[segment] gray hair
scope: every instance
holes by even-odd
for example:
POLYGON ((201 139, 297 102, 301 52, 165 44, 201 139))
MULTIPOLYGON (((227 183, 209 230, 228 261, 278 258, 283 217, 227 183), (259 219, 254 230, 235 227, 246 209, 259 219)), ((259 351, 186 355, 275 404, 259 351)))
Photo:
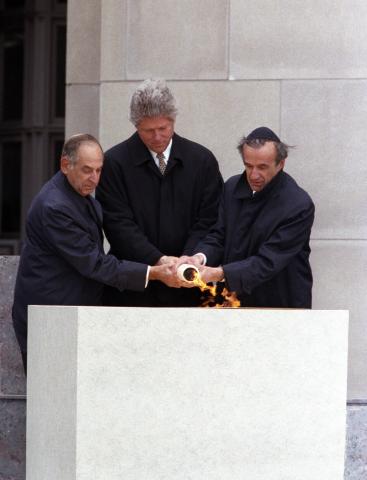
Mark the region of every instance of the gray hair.
POLYGON ((142 82, 133 94, 130 105, 130 121, 137 127, 143 117, 167 117, 174 121, 177 114, 177 109, 175 99, 173 95, 163 79, 149 79, 142 82))
POLYGON ((89 134, 75 134, 65 141, 62 151, 62 157, 67 157, 71 164, 73 165, 77 162, 78 156, 78 150, 82 144, 93 144, 98 145, 102 152, 103 153, 102 147, 98 141, 95 137, 89 134))
POLYGON ((247 140, 247 137, 244 136, 238 143, 237 149, 243 158, 243 146, 247 145, 253 148, 258 149, 265 145, 266 142, 270 142, 274 144, 276 149, 276 157, 275 161, 277 165, 283 160, 284 160, 288 157, 288 153, 289 149, 294 147, 286 144, 282 142, 276 142, 271 140, 263 139, 253 139, 247 140))

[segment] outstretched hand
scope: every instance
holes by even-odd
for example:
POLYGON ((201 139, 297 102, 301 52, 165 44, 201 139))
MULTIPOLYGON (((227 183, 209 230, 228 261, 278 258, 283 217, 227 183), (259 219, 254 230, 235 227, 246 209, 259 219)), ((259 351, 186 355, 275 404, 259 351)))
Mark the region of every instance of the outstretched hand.
POLYGON ((201 255, 196 254, 196 255, 191 256, 187 256, 185 255, 178 258, 175 266, 177 272, 178 267, 183 264, 190 264, 199 267, 203 264, 203 259, 201 255))
POLYGON ((176 274, 175 264, 165 263, 166 264, 151 266, 150 269, 149 276, 149 280, 158 280, 164 283, 168 286, 172 288, 178 288, 182 287, 184 282, 179 279, 176 274))
POLYGON ((176 264, 179 258, 175 256, 162 255, 155 265, 157 266, 162 265, 167 265, 171 266, 176 264))
POLYGON ((177 270, 181 264, 186 264, 193 265, 199 269, 201 279, 206 283, 218 281, 222 280, 224 276, 223 269, 219 267, 214 268, 202 266, 203 256, 199 254, 191 256, 187 256, 185 255, 180 257, 170 256, 162 256, 158 261, 155 266, 150 267, 149 280, 158 280, 164 283, 171 288, 182 288, 180 287, 190 288, 195 287, 194 283, 182 280, 177 276, 177 270))
POLYGON ((223 280, 224 278, 224 272, 222 267, 214 267, 200 266, 199 269, 200 276, 203 282, 207 283, 214 282, 218 282, 223 280))

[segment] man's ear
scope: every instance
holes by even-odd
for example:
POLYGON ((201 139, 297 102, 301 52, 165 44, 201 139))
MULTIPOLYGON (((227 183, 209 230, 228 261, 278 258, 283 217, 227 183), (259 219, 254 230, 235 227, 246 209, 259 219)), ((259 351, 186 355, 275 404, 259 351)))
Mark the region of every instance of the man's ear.
POLYGON ((67 157, 63 156, 60 161, 60 168, 62 172, 62 173, 67 174, 70 163, 69 159, 67 157))
POLYGON ((285 159, 284 159, 280 161, 279 164, 280 167, 279 170, 284 168, 285 163, 285 159))

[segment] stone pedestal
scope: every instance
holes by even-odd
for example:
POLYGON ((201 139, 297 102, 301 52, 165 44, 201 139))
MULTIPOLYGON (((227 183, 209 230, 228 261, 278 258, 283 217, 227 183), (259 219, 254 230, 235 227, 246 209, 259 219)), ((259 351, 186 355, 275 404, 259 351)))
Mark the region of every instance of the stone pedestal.
POLYGON ((343 480, 344 463, 347 359, 348 313, 343 311, 266 310, 244 309, 182 309, 61 307, 30 307, 29 360, 27 426, 27 480, 244 480, 343 480))

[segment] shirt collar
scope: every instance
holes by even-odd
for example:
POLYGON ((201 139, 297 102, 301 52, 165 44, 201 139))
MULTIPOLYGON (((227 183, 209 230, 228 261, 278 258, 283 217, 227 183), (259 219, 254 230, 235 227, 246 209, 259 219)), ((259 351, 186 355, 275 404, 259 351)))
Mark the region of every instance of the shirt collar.
MULTIPOLYGON (((166 164, 169 158, 172 146, 172 137, 166 149, 162 152, 164 155, 166 164)), ((149 149, 150 152, 153 158, 156 163, 158 162, 157 156, 157 152, 155 152, 149 149)))
POLYGON ((253 192, 247 180, 246 171, 243 172, 238 181, 234 191, 234 196, 237 198, 252 198, 258 200, 265 197, 270 194, 270 193, 282 180, 285 174, 281 169, 275 176, 263 189, 258 192, 253 192))

